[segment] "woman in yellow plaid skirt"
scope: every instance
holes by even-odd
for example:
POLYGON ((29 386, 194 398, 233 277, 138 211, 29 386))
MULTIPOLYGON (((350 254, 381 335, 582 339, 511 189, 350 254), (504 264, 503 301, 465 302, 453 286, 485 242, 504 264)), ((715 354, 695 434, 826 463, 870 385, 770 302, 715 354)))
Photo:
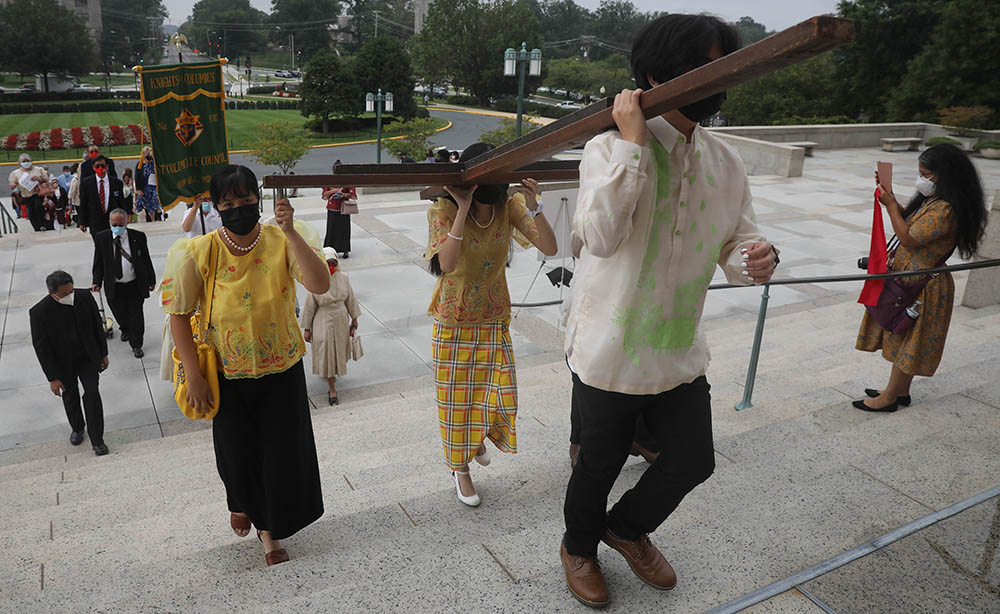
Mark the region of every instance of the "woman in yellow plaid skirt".
MULTIPOLYGON (((549 257, 556 254, 558 245, 537 198, 537 182, 526 178, 508 199, 508 185, 489 185, 446 188, 451 197, 439 198, 428 211, 429 241, 425 256, 438 279, 428 311, 434 319, 432 340, 439 418, 446 464, 452 471, 459 501, 474 508, 481 502, 468 472, 472 458, 485 467, 490 461, 485 439, 489 438, 500 451, 515 453, 517 397, 515 365, 509 329, 510 305, 505 269, 512 237, 526 247, 532 244, 549 257)), ((469 160, 493 147, 479 142, 464 151, 460 161, 469 160)))

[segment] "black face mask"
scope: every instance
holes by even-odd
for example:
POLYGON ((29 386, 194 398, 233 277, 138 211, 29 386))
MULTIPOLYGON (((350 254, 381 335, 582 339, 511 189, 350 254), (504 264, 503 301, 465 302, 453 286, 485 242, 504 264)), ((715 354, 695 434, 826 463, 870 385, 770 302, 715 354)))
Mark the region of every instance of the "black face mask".
POLYGON ((246 235, 250 233, 260 219, 260 215, 257 204, 249 204, 236 207, 232 207, 226 210, 220 211, 220 215, 223 227, 232 232, 238 235, 246 235))
POLYGON ((678 109, 686 118, 694 122, 698 123, 713 116, 720 111, 721 107, 727 96, 725 91, 724 91, 685 106, 678 109))
POLYGON ((493 205, 502 204, 506 199, 508 184, 490 184, 488 185, 482 185, 477 188, 473 195, 474 200, 481 203, 493 205))

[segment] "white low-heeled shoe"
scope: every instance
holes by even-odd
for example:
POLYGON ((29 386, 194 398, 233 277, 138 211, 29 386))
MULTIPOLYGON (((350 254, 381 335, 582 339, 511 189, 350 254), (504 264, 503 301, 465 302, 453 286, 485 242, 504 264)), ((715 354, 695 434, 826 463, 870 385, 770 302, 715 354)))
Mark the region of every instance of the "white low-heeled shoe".
POLYGON ((489 447, 484 444, 482 446, 483 452, 475 455, 474 460, 480 465, 485 467, 489 465, 491 461, 489 447))
POLYGON ((467 496, 463 495, 457 474, 468 475, 468 471, 465 472, 453 471, 453 476, 455 480, 456 491, 459 500, 464 504, 471 507, 476 507, 480 505, 481 499, 478 493, 471 496, 467 496))

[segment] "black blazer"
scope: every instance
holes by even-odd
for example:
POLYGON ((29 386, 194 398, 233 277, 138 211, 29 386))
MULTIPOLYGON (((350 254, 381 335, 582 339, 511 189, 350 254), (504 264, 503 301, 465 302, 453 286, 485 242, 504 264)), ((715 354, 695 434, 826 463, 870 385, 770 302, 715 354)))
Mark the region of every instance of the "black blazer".
POLYGON ((75 289, 74 306, 67 308, 48 295, 29 310, 30 326, 32 342, 41 367, 48 381, 63 380, 64 383, 77 376, 72 367, 74 348, 67 346, 66 328, 75 321, 77 335, 81 348, 88 359, 99 369, 104 357, 108 355, 107 340, 97 304, 89 290, 75 289))
MULTIPOLYGON (((88 177, 95 176, 95 172, 93 168, 93 161, 88 157, 81 162, 80 171, 80 177, 81 181, 88 177)), ((110 158, 106 157, 109 175, 113 177, 118 177, 115 167, 114 161, 110 158)))
POLYGON ((90 228, 92 234, 110 227, 109 216, 110 212, 116 208, 120 208, 131 214, 133 209, 127 202, 123 195, 123 182, 115 177, 109 177, 109 183, 110 193, 108 197, 107 212, 102 212, 101 203, 99 197, 96 174, 81 180, 80 190, 79 219, 79 225, 90 228))
MULTIPOLYGON (((93 265, 93 285, 98 285, 103 287, 109 300, 113 300, 117 284, 114 276, 115 266, 114 258, 115 254, 113 237, 109 228, 98 232, 93 235, 95 247, 93 265)), ((156 285, 156 277, 148 248, 146 235, 140 231, 128 228, 126 232, 129 242, 139 295, 147 299, 149 295, 149 287, 156 285)))

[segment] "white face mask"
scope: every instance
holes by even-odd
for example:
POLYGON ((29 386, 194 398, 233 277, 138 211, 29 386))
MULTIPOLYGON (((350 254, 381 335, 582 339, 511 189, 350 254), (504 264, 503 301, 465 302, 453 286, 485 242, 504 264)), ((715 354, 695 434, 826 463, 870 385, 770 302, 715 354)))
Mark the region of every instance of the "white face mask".
POLYGON ((74 305, 75 292, 72 292, 64 297, 56 299, 58 303, 65 305, 70 306, 74 305))
POLYGON ((29 169, 32 165, 32 161, 20 161, 20 166, 25 169, 29 169))
POLYGON ((928 178, 919 175, 914 185, 919 193, 925 197, 929 197, 935 194, 936 190, 936 184, 928 178))

